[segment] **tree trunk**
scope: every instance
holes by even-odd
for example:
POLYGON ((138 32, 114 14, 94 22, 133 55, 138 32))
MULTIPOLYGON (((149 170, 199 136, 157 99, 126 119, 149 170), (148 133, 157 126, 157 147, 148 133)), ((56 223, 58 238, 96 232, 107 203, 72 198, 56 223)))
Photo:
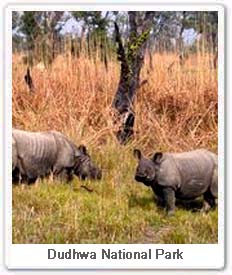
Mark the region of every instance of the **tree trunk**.
POLYGON ((153 15, 154 12, 145 12, 143 19, 140 12, 130 11, 132 12, 128 12, 129 18, 130 31, 129 40, 127 44, 127 48, 123 45, 119 29, 116 23, 115 24, 116 41, 118 45, 118 59, 121 63, 121 67, 120 78, 118 86, 112 105, 114 109, 114 122, 119 124, 119 128, 116 133, 116 137, 121 144, 126 144, 132 137, 134 132, 133 130, 135 118, 135 113, 133 107, 134 100, 140 81, 140 73, 144 60, 145 53, 146 49, 146 43, 149 37, 153 15), (143 21, 142 24, 139 22, 143 21))

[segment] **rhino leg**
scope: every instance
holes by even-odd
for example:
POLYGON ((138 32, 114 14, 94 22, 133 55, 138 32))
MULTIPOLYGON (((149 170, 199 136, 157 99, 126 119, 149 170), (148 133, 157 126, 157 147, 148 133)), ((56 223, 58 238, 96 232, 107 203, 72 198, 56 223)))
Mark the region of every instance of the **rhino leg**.
POLYGON ((157 205, 161 207, 165 207, 165 203, 164 199, 163 192, 162 188, 156 184, 151 186, 153 191, 155 194, 157 198, 157 205))
POLYGON ((217 205, 218 189, 218 172, 217 167, 215 167, 214 172, 212 178, 211 184, 208 189, 204 194, 204 200, 203 211, 207 211, 211 208, 213 208, 217 205))
POLYGON ((163 196, 157 196, 157 206, 163 208, 165 207, 165 202, 163 196))
POLYGON ((38 177, 34 177, 32 178, 28 178, 27 181, 28 185, 34 184, 36 182, 37 178, 38 177))
POLYGON ((164 187, 163 190, 163 195, 166 208, 168 215, 172 215, 174 213, 175 209, 175 190, 174 192, 173 188, 169 187, 164 187))
POLYGON ((59 181, 64 182, 69 182, 73 180, 73 169, 71 168, 63 168, 65 169, 61 169, 59 172, 55 173, 55 175, 59 181))
POLYGON ((204 193, 204 200, 203 209, 201 210, 206 211, 207 211, 211 208, 214 208, 216 205, 216 199, 214 195, 212 193, 210 189, 208 190, 204 193))
POLYGON ((12 180, 13 184, 20 184, 20 172, 17 166, 12 172, 12 180))
POLYGON ((30 176, 23 174, 21 176, 20 182, 23 183, 30 185, 35 183, 37 179, 37 177, 30 177, 32 176, 28 177, 30 176))

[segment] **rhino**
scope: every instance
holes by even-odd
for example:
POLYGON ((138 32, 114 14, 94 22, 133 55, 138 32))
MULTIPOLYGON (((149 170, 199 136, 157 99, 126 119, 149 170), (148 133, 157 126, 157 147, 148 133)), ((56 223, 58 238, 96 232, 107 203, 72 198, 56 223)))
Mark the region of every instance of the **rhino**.
POLYGON ((149 159, 143 156, 139 149, 134 149, 134 155, 138 161, 138 163, 135 174, 135 179, 137 182, 141 182, 145 185, 151 187, 153 191, 156 195, 160 204, 166 208, 168 215, 173 215, 175 208, 175 199, 186 200, 191 200, 203 195, 204 199, 203 210, 208 210, 216 206, 218 191, 218 160, 217 155, 209 151, 202 149, 180 153, 167 153, 157 152, 149 159))
POLYGON ((91 179, 101 179, 101 170, 94 165, 88 152, 84 145, 77 146, 67 137, 63 134, 57 131, 31 132, 15 129, 13 129, 12 134, 12 178, 14 183, 26 181, 29 185, 33 183, 40 177, 42 178, 52 173, 55 177, 68 182, 72 180, 74 174, 83 180, 88 178, 91 179))

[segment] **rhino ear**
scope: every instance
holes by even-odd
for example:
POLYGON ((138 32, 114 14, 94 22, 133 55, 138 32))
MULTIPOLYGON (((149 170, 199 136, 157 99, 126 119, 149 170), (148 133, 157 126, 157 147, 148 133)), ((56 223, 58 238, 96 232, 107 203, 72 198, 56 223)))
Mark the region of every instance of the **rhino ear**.
POLYGON ((136 159, 140 160, 142 158, 142 154, 140 150, 138 149, 134 149, 133 154, 136 159))
POLYGON ((160 164, 163 156, 163 153, 162 152, 159 152, 155 153, 152 159, 154 163, 155 162, 156 164, 160 164))
POLYGON ((87 150, 86 146, 82 145, 81 144, 78 148, 80 152, 84 154, 85 156, 87 154, 87 150))

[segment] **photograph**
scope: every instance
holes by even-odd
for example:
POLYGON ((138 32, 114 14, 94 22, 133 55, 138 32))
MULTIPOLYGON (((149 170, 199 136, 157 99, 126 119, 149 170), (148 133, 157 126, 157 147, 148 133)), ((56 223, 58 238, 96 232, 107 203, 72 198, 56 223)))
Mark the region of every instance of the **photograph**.
POLYGON ((218 192, 218 183, 224 186, 223 172, 218 171, 218 155, 221 161, 219 139, 224 137, 219 124, 220 111, 219 88, 220 38, 217 10, 165 10, 148 11, 106 10, 97 11, 85 10, 57 10, 15 10, 11 12, 12 35, 12 182, 6 183, 12 186, 12 244, 218 244, 221 240, 218 236, 218 200, 222 203, 223 193, 218 192))

